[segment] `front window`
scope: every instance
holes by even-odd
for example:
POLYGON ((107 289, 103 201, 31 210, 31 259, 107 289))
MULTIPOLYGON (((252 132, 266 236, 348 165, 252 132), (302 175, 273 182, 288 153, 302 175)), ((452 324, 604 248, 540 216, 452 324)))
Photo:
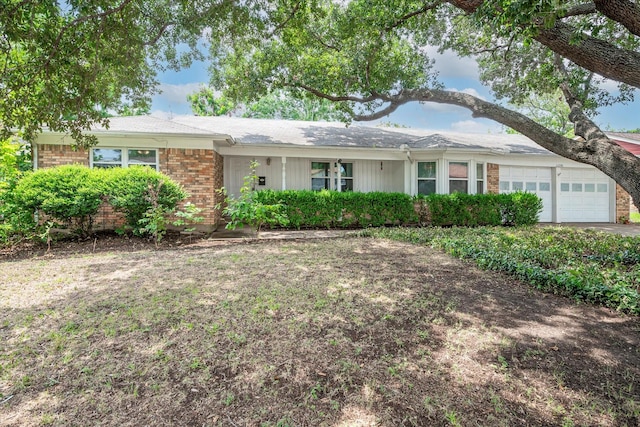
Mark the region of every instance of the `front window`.
MULTIPOLYGON (((340 177, 340 191, 353 191, 353 163, 337 163, 337 167, 339 167, 340 177)), ((337 181, 336 183, 336 189, 338 189, 337 181)))
POLYGON ((330 189, 330 162, 312 162, 311 171, 311 178, 312 190, 317 191, 324 189, 330 189))
POLYGON ((477 163, 476 166, 476 177, 477 183, 476 190, 476 194, 483 194, 484 192, 484 167, 483 163, 477 163))
POLYGON ((94 148, 92 151, 92 167, 98 168, 127 167, 131 165, 141 165, 148 166, 157 170, 158 169, 157 150, 153 149, 140 149, 108 148, 94 148))
POLYGON ((463 193, 468 193, 468 162, 449 162, 449 193, 452 194, 456 192, 463 193))
POLYGON ((418 162, 418 194, 426 195, 435 194, 436 192, 436 162, 418 162))

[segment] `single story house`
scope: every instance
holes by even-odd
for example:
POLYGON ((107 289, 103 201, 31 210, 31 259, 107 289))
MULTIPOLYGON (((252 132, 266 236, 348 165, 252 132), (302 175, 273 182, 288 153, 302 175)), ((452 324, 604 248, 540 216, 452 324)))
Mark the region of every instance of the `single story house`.
MULTIPOLYGON (((369 191, 403 192, 411 195, 460 192, 472 193, 528 191, 541 196, 544 207, 540 217, 540 222, 615 222, 629 215, 630 197, 615 182, 595 168, 560 157, 542 148, 523 135, 454 133, 405 128, 380 128, 322 122, 307 122, 219 117, 178 116, 168 120, 147 116, 111 118, 109 129, 96 128, 91 132, 98 137, 98 145, 88 150, 73 151, 69 135, 45 131, 38 137, 34 151, 36 168, 76 163, 94 167, 128 166, 134 164, 149 165, 179 181, 191 195, 190 201, 204 209, 205 223, 215 226, 221 214, 213 208, 221 199, 217 190, 224 186, 230 194, 238 194, 252 160, 257 160, 258 189, 330 189, 340 191, 369 191)), ((615 133, 615 138, 634 150, 640 148, 640 140, 615 133)), ((102 219, 104 227, 114 219, 106 213, 102 219)))

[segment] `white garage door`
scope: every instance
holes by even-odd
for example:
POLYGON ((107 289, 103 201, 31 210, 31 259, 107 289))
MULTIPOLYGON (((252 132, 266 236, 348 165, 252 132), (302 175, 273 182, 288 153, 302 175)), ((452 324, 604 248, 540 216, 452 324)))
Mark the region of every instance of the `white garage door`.
POLYGON ((598 170, 592 169, 565 169, 561 171, 560 182, 559 207, 560 220, 563 222, 609 222, 610 192, 609 178, 598 170))
POLYGON ((537 194, 542 199, 543 209, 539 218, 540 222, 552 222, 552 209, 553 203, 551 183, 552 183, 551 174, 551 168, 536 168, 500 166, 499 173, 500 180, 499 184, 501 193, 508 193, 518 191, 525 191, 537 194))

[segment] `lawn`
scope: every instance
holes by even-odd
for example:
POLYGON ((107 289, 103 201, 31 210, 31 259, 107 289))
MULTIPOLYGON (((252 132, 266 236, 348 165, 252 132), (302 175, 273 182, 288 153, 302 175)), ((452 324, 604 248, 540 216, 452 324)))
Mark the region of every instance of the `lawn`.
POLYGON ((16 426, 43 425, 77 426, 94 425, 301 426, 512 426, 517 425, 634 426, 640 424, 640 325, 637 317, 541 292, 502 273, 480 270, 469 261, 459 260, 427 246, 383 239, 357 237, 325 240, 259 241, 220 244, 206 241, 155 251, 75 253, 53 249, 50 254, 0 261, 0 425, 16 426))

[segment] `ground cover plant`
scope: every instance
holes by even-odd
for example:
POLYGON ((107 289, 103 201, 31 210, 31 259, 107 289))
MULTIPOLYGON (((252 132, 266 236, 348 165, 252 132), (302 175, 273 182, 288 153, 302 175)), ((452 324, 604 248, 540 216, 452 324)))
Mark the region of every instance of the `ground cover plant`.
POLYGON ((190 246, 168 247, 168 239, 161 242, 165 250, 101 252, 104 241, 75 247, 53 247, 49 254, 0 261, 0 422, 2 426, 65 425, 332 426, 503 426, 526 425, 635 426, 640 422, 640 367, 638 318, 537 291, 501 273, 484 271, 426 246, 384 239, 345 238, 332 240, 223 242, 202 240, 190 246))
POLYGON ((569 296, 578 300, 599 304, 634 314, 640 314, 640 238, 572 228, 552 227, 525 227, 515 228, 482 227, 478 228, 421 228, 370 229, 362 234, 380 237, 386 237, 428 245, 442 250, 454 256, 473 259, 480 268, 506 272, 529 283, 539 289, 569 296))

